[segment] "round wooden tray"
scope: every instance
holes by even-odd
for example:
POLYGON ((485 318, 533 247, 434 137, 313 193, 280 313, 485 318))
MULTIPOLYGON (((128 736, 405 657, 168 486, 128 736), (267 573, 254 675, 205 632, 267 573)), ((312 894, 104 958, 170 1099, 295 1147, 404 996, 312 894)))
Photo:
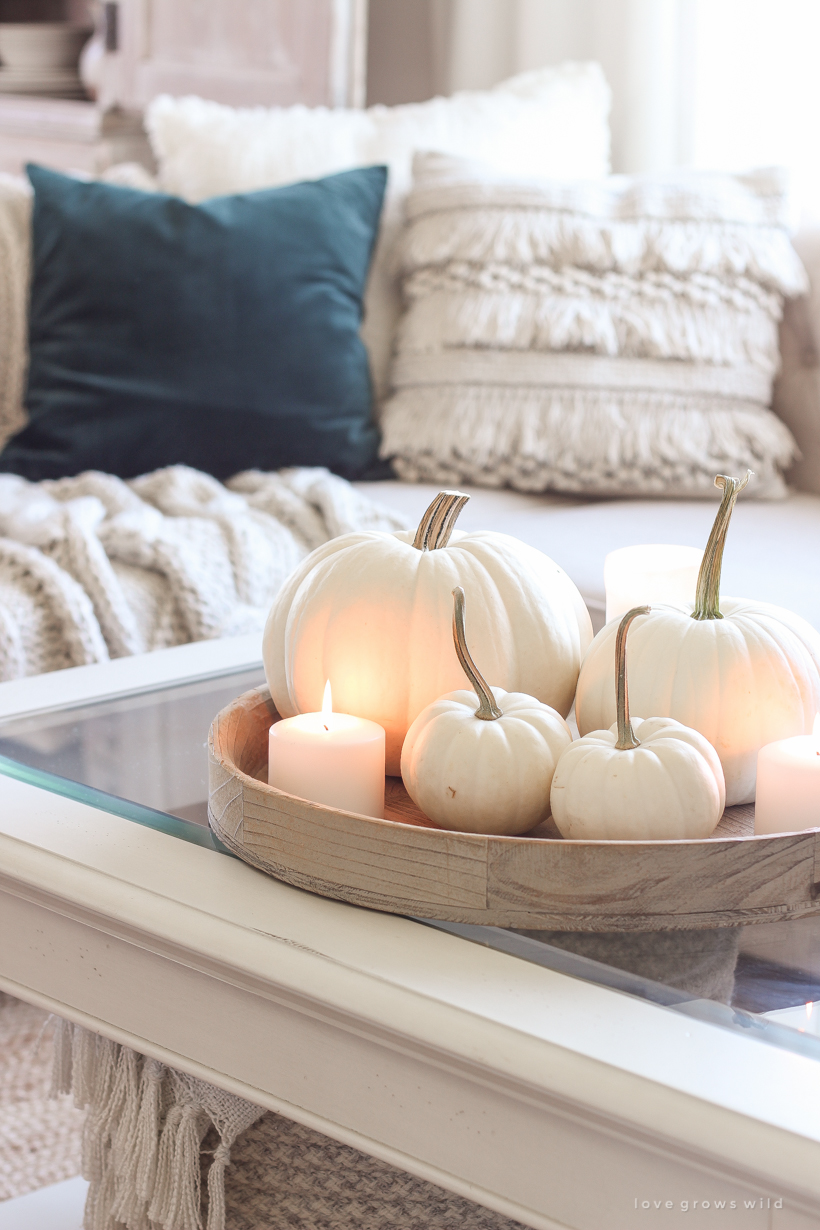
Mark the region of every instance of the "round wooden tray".
POLYGON ((400 779, 386 778, 386 819, 380 820, 330 808, 285 793, 267 785, 268 729, 279 717, 266 688, 245 693, 215 717, 209 737, 209 822, 216 836, 243 860, 281 880, 325 896, 384 911, 453 921, 529 929, 605 932, 714 928, 784 920, 820 912, 820 829, 770 836, 753 837, 753 807, 727 808, 714 836, 706 840, 609 842, 564 841, 549 822, 523 837, 500 837, 442 831, 413 805, 400 779))

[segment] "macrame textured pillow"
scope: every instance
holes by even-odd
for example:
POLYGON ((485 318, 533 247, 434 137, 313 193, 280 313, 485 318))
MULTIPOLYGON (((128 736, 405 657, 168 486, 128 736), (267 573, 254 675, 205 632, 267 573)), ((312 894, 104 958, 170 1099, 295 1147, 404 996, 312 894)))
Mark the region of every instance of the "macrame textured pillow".
POLYGON ((610 495, 713 496, 715 472, 756 471, 755 494, 774 499, 786 493, 780 471, 790 463, 796 446, 787 428, 768 408, 778 363, 778 327, 784 297, 805 293, 807 277, 786 233, 784 187, 776 171, 737 176, 687 172, 674 177, 622 177, 575 183, 506 181, 473 164, 436 154, 418 155, 399 259, 406 305, 398 336, 392 395, 383 412, 383 452, 404 479, 610 495))

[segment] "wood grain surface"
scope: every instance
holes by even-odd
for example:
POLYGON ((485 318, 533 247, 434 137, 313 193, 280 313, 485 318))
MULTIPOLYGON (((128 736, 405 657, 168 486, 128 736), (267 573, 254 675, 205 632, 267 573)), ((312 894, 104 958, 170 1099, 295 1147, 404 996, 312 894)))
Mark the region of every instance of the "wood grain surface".
POLYGON ((524 837, 500 837, 444 831, 418 811, 398 778, 386 778, 385 820, 340 811, 293 796, 266 785, 268 729, 279 717, 264 687, 242 695, 214 718, 209 739, 209 822, 216 835, 242 859, 277 878, 322 895, 379 910, 456 921, 523 928, 599 932, 712 928, 783 920, 820 912, 819 830, 753 837, 754 807, 728 808, 712 838, 704 840, 662 841, 565 841, 549 821, 524 837))

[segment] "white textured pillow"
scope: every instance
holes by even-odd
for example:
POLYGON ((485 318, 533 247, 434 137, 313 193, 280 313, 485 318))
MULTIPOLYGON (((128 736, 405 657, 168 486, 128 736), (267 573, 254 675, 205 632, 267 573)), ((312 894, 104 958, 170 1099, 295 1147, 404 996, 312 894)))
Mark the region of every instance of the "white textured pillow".
POLYGON ((377 399, 386 391, 391 347, 400 305, 391 264, 391 249, 402 220, 402 204, 410 185, 413 152, 430 149, 481 160, 511 174, 533 174, 568 179, 605 176, 609 165, 609 89, 598 64, 567 64, 520 75, 486 92, 465 92, 423 103, 392 107, 376 106, 363 111, 304 107, 237 109, 193 97, 155 99, 148 108, 146 122, 163 189, 195 203, 214 195, 245 191, 323 176, 355 166, 386 163, 390 172, 384 217, 367 291, 362 335, 369 352, 377 399))
POLYGON ((416 157, 416 183, 407 203, 407 226, 401 242, 401 266, 406 305, 393 372, 394 393, 384 409, 382 450, 405 479, 611 495, 713 495, 715 472, 740 473, 750 466, 758 477, 750 492, 773 499, 786 493, 780 472, 794 455, 794 441, 784 424, 768 409, 779 360, 777 328, 784 297, 804 293, 807 277, 787 235, 784 185, 778 172, 762 171, 743 176, 688 172, 660 177, 615 177, 595 183, 511 180, 457 159, 431 154, 416 157))

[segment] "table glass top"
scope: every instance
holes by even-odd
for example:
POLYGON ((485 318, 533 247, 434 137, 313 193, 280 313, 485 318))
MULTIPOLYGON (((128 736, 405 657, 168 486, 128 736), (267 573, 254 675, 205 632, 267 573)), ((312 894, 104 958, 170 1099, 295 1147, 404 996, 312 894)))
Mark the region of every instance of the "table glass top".
MULTIPOLYGON (((599 934, 511 930, 421 919, 415 921, 566 974, 653 1002, 665 1009, 681 1013, 820 1059, 820 917, 715 930, 599 934)), ((265 682, 261 666, 75 707, 0 721, 0 772, 232 857, 207 828, 208 771, 205 745, 213 716, 238 695, 265 682)))

